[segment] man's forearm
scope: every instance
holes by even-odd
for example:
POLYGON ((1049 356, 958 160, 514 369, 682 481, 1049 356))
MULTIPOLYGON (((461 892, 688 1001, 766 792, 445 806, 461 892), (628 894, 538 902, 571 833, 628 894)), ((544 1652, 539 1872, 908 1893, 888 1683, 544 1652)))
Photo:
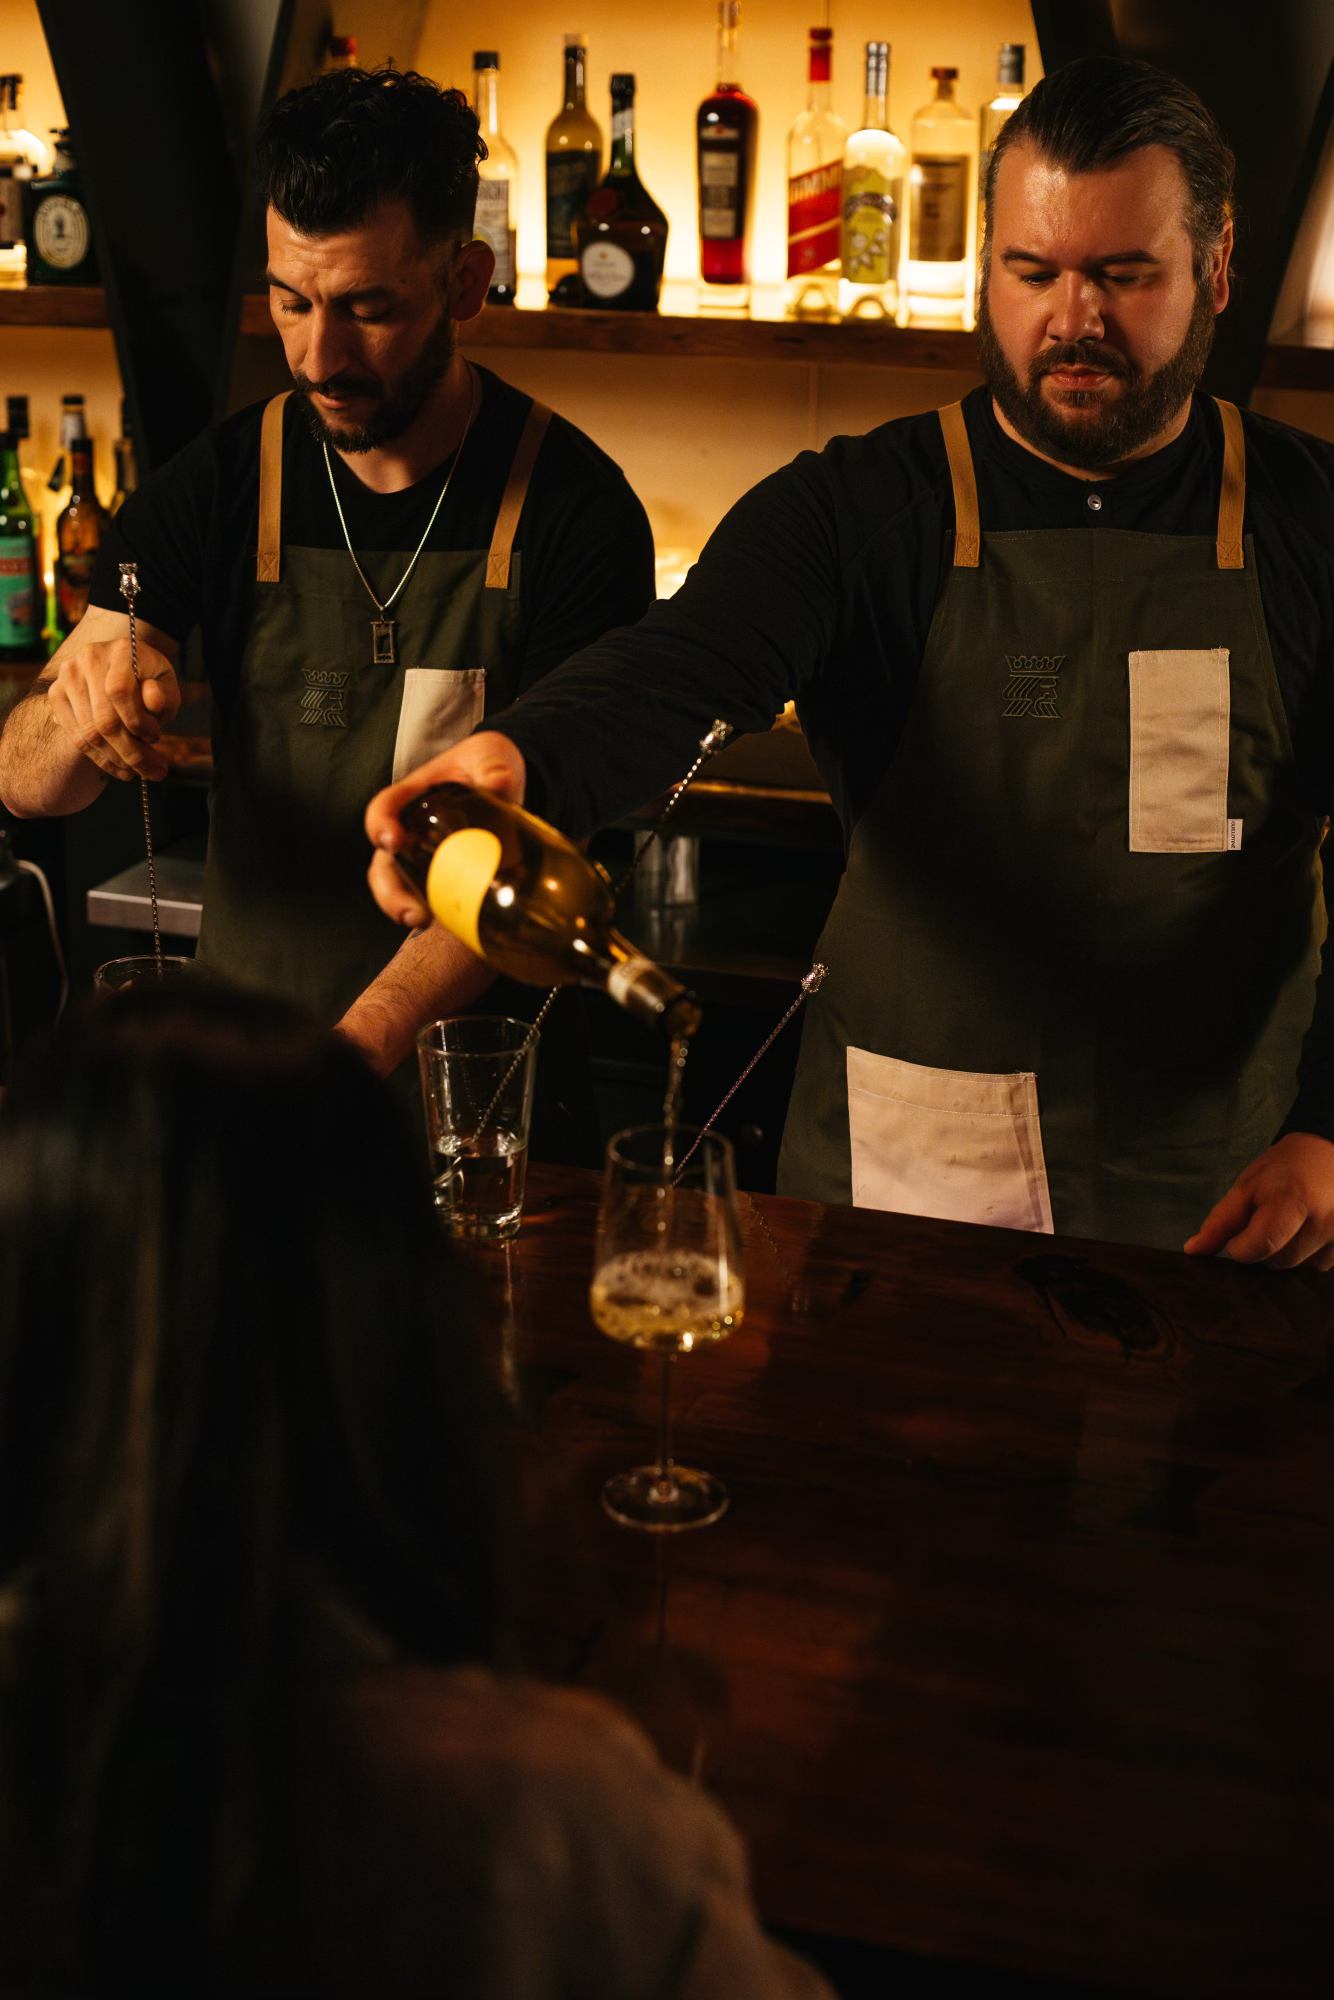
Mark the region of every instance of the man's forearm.
POLYGON ((0 735, 0 800, 16 818, 63 815, 81 810, 99 796, 107 777, 71 742, 50 713, 46 692, 52 676, 44 674, 10 711, 0 735))
POLYGON ((387 1075, 412 1053, 418 1030, 430 1021, 462 1011, 492 983, 496 973, 450 933, 435 925, 411 935, 371 985, 354 1001, 336 1027, 355 1044, 378 1074, 387 1075))

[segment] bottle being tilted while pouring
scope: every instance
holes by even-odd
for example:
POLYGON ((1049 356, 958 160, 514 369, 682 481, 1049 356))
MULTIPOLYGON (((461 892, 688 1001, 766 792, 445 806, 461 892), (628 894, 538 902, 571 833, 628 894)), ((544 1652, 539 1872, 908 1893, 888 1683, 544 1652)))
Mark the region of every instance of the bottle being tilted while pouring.
POLYGON ((424 895, 437 921, 500 971, 523 982, 549 986, 578 983, 602 989, 627 1010, 662 1027, 674 1040, 690 1037, 699 1021, 699 1010, 686 990, 614 930, 614 893, 605 872, 556 829, 495 794, 453 783, 433 787, 402 809, 402 823, 415 842, 394 857, 407 879, 424 895))

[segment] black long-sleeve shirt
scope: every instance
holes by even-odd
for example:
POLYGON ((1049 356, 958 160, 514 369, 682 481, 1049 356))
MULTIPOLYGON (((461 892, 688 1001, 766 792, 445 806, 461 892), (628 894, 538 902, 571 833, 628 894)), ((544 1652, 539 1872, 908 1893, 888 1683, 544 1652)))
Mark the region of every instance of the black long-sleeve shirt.
MULTIPOLYGON (((720 715, 740 729, 764 730, 792 698, 848 838, 888 770, 914 689, 954 525, 952 488, 938 417, 930 413, 893 422, 801 456, 752 490, 725 516, 678 595, 568 660, 493 724, 516 741, 529 767, 529 805, 572 833, 585 834, 657 794, 687 767, 710 720, 720 715)), ((1311 809, 1326 818, 1334 805, 1334 447, 1282 424, 1246 413, 1246 534, 1253 536, 1262 602, 1295 757, 1311 809)), ((1091 483, 1048 465, 1002 432, 984 388, 964 400, 984 530, 1112 529, 1212 537, 1216 529, 1222 453, 1221 423, 1212 400, 1197 394, 1185 429, 1170 446, 1110 478, 1091 483)), ((1286 1126, 1334 1138, 1334 969, 1328 943, 1313 1022, 1306 1040, 1297 1100, 1286 1126)))

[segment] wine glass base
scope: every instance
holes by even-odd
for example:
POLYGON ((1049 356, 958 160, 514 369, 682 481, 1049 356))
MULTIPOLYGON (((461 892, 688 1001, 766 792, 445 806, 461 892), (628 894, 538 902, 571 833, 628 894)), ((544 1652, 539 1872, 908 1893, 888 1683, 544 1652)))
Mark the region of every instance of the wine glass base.
POLYGON ((655 1466, 643 1466, 611 1477, 602 1488, 601 1503, 604 1510, 617 1524, 653 1533, 676 1533, 711 1524, 724 1515, 730 1500, 725 1485, 712 1474, 674 1464, 667 1479, 661 1478, 655 1466))

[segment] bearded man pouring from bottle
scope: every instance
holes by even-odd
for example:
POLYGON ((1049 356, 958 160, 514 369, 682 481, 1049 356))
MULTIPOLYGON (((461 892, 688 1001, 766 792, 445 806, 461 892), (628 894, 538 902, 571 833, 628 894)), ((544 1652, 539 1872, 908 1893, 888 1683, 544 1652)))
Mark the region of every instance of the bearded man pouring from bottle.
MULTIPOLYGON (((126 502, 101 548, 88 611, 0 739, 0 796, 19 815, 78 811, 111 779, 160 778, 168 767, 157 739, 180 701, 175 669, 183 640, 197 627, 214 702, 214 781, 199 958, 229 979, 302 1002, 339 1027, 383 1073, 409 1056, 422 1023, 466 1008, 490 982, 487 969, 443 931, 404 939, 365 897, 362 816, 368 794, 500 710, 568 654, 640 615, 653 596, 653 548, 646 516, 617 467, 580 432, 458 353, 455 326, 481 311, 495 260, 471 231, 481 144, 476 117, 461 97, 409 72, 344 70, 281 99, 259 144, 266 189, 270 304, 297 390, 234 415, 188 447, 126 502), (118 563, 138 562, 142 697, 132 674, 118 563)), ((544 1024, 533 1147, 547 1157, 598 1156, 590 1086, 577 1110, 564 1086, 577 1081, 579 1021, 556 1006, 544 1024)), ((488 1005, 515 1012, 519 988, 488 1005)))
MULTIPOLYGON (((1148 64, 1090 59, 1042 81, 1004 128, 992 164, 980 343, 987 384, 956 406, 808 452, 733 508, 678 596, 562 668, 499 722, 373 801, 367 828, 382 849, 402 840, 394 809, 427 782, 452 778, 508 792, 576 834, 620 814, 676 775, 711 715, 758 730, 792 697, 848 834, 848 868, 818 953, 830 973, 809 1007, 779 1172, 782 1191, 828 1201, 1291 1263, 1334 1265, 1334 972, 1320 968, 1326 926, 1318 855, 1334 792, 1334 447, 1195 392, 1229 288, 1232 158, 1199 99, 1148 64)), ((421 907, 384 851, 371 877, 384 910, 415 921, 421 907)))

